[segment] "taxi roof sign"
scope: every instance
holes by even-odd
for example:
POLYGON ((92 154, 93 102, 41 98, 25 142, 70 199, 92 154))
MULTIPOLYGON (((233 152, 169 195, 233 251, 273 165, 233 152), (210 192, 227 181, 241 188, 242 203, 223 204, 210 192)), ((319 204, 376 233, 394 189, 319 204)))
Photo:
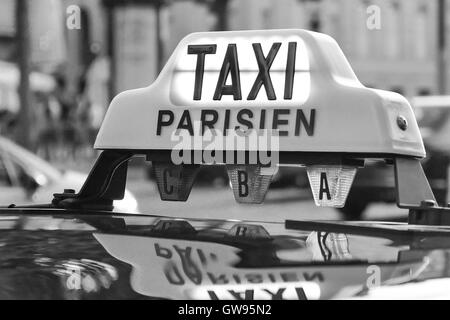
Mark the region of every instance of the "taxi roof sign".
POLYGON ((95 148, 103 150, 79 194, 56 194, 52 204, 61 207, 91 207, 99 204, 105 208, 122 195, 126 181, 127 161, 136 154, 146 155, 153 163, 162 200, 187 201, 200 164, 226 164, 235 198, 239 203, 259 203, 263 201, 278 164, 306 166, 317 205, 340 207, 344 205, 356 171, 369 158, 378 158, 394 165, 398 207, 409 208, 411 221, 417 221, 425 210, 431 222, 442 208, 424 207, 423 203, 435 203, 435 199, 419 161, 426 153, 413 111, 407 100, 397 93, 366 88, 358 80, 337 43, 329 36, 304 30, 270 30, 266 31, 246 31, 195 33, 184 38, 177 47, 156 81, 148 87, 123 92, 112 101, 95 142, 95 148), (210 139, 214 141, 213 148, 208 144, 210 139))
POLYGON ((207 128, 225 132, 237 129, 279 130, 279 152, 322 152, 386 154, 425 157, 425 151, 413 112, 407 100, 399 94, 366 88, 359 82, 338 45, 332 38, 323 34, 302 30, 266 30, 262 31, 243 31, 195 33, 184 38, 177 47, 156 81, 149 87, 122 92, 112 101, 96 140, 95 149, 134 150, 171 150, 178 146, 172 135, 175 130, 182 130, 193 136, 202 136, 207 128))

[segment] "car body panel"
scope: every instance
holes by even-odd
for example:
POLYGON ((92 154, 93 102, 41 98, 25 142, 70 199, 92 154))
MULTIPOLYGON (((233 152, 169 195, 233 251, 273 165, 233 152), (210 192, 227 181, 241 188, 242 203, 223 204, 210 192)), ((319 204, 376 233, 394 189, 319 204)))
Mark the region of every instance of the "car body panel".
POLYGON ((449 228, 417 227, 392 223, 302 223, 292 226, 281 223, 194 219, 186 220, 144 215, 126 215, 97 212, 51 209, 25 209, 18 208, 0 210, 0 299, 43 299, 47 298, 70 299, 133 299, 150 298, 185 299, 327 299, 364 297, 374 288, 388 288, 430 279, 447 278, 450 273, 448 257, 450 252, 449 228))

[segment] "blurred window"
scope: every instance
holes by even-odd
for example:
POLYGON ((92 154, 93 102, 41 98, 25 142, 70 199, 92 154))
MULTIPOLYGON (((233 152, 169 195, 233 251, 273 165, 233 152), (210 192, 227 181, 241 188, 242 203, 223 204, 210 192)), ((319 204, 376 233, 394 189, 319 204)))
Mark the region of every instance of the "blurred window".
POLYGON ((388 41, 387 44, 387 53, 388 57, 393 59, 398 58, 400 51, 400 41, 401 43, 400 34, 400 22, 401 18, 400 5, 397 1, 393 1, 389 7, 388 24, 388 28, 384 30, 388 33, 387 36, 388 41))
POLYGON ((426 96, 431 95, 431 90, 428 88, 420 88, 418 91, 418 95, 421 96, 426 96))
POLYGON ((416 46, 415 45, 416 57, 419 59, 425 59, 427 56, 427 38, 428 40, 427 29, 428 7, 424 2, 419 7, 415 21, 416 27, 416 35, 414 39, 416 46))
POLYGON ((271 22, 272 12, 272 8, 266 7, 264 8, 263 8, 261 12, 262 18, 263 27, 264 29, 268 29, 271 28, 271 22))
POLYGON ((311 31, 320 32, 321 30, 321 24, 320 17, 318 12, 314 12, 312 15, 312 16, 309 23, 309 28, 311 31))
MULTIPOLYGON (((359 58, 364 58, 368 56, 369 52, 369 41, 372 37, 372 32, 368 30, 367 26, 356 25, 354 27, 354 31, 356 34, 356 38, 357 54, 359 58)), ((366 21, 367 17, 367 13, 366 11, 369 4, 363 1, 359 3, 357 10, 357 16, 359 18, 354 21, 366 21)))
POLYGON ((83 65, 86 66, 91 62, 93 58, 90 45, 91 45, 90 32, 90 17, 89 13, 86 8, 81 8, 81 25, 82 23, 80 36, 81 44, 79 49, 80 51, 79 53, 82 60, 83 65))
POLYGON ((402 95, 404 95, 404 88, 403 88, 399 86, 395 86, 391 88, 390 91, 392 91, 402 95))

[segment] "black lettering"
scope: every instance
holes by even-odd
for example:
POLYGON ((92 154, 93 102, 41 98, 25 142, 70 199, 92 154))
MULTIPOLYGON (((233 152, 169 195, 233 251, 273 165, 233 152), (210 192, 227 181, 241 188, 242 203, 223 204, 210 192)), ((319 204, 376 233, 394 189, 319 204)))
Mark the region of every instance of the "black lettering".
POLYGON ((203 136, 205 129, 205 127, 207 127, 212 130, 213 128, 214 130, 214 126, 218 120, 218 112, 215 110, 202 110, 201 113, 202 133, 203 136), (212 116, 212 119, 207 120, 207 116, 212 116))
POLYGON ((209 296, 211 300, 219 300, 219 299, 215 292, 211 290, 209 290, 207 291, 209 296))
POLYGON ((223 135, 226 136, 227 134, 227 130, 229 129, 230 117, 230 110, 228 109, 226 109, 225 114, 224 122, 223 135))
POLYGON ((174 115, 172 111, 168 110, 159 110, 158 114, 157 129, 157 134, 158 136, 161 135, 162 127, 165 126, 169 126, 173 123, 174 119, 174 115), (169 119, 167 120, 163 120, 164 116, 169 116, 169 119))
POLYGON ((311 109, 309 123, 307 120, 305 115, 301 109, 298 109, 297 112, 296 119, 295 132, 295 136, 300 136, 300 131, 301 125, 302 123, 304 127, 308 136, 312 136, 314 134, 315 120, 316 109, 311 109))
POLYGON ((169 267, 164 269, 164 273, 166 277, 166 278, 169 282, 170 283, 176 285, 184 285, 185 283, 184 279, 175 264, 170 264, 169 267))
POLYGON ((238 61, 237 54, 236 44, 229 44, 227 50, 219 76, 216 88, 213 99, 216 100, 221 100, 222 95, 233 95, 233 100, 241 100, 242 98, 240 80, 240 76, 239 65, 238 61), (232 85, 226 85, 226 81, 228 77, 229 73, 231 74, 232 85))
POLYGON ((252 45, 254 50, 255 56, 258 64, 259 72, 257 77, 246 100, 255 100, 257 96, 262 85, 264 85, 266 92, 268 100, 275 100, 276 96, 270 76, 269 71, 275 57, 282 43, 274 43, 271 48, 267 57, 264 57, 260 43, 253 43, 252 45))
MULTIPOLYGON (((248 130, 252 129, 253 127, 253 126, 252 122, 243 118, 244 115, 247 115, 249 119, 253 118, 253 113, 251 110, 247 109, 243 109, 239 111, 237 115, 237 121, 238 123, 246 126, 248 130)), ((238 130, 242 128, 238 126, 237 126, 236 125, 235 130, 238 130)))
POLYGON ((201 249, 197 249, 197 252, 202 265, 206 266, 207 264, 207 259, 204 253, 201 249))
POLYGON ((329 200, 331 200, 331 196, 328 184, 327 177, 325 172, 321 172, 320 179, 319 195, 319 199, 322 200, 323 198, 323 194, 326 193, 328 201, 329 200))
POLYGON ((276 282, 276 279, 274 274, 269 273, 268 276, 271 282, 276 282))
POLYGON ((234 281, 239 284, 241 283, 241 280, 239 276, 235 274, 233 276, 234 281))
POLYGON ((270 295, 272 300, 282 300, 283 298, 283 294, 286 289, 287 288, 279 288, 277 292, 273 293, 269 290, 267 289, 263 289, 263 291, 264 291, 270 295))
POLYGON ((160 244, 155 243, 155 246, 154 244, 156 254, 158 257, 162 257, 168 259, 170 259, 172 257, 172 253, 170 249, 164 248, 159 245, 160 244))
POLYGON ((184 110, 179 122, 177 129, 183 129, 188 130, 190 135, 193 136, 194 134, 193 127, 190 115, 189 110, 184 110), (186 124, 184 123, 185 121, 186 123, 186 124))
POLYGON ((294 272, 284 272, 280 274, 283 281, 286 282, 295 282, 299 281, 297 274, 294 272))
POLYGON ((317 279, 319 282, 323 282, 324 280, 324 275, 320 272, 315 272, 311 274, 305 273, 303 275, 306 281, 314 281, 317 277, 317 279))
POLYGON ((267 110, 263 109, 261 111, 260 124, 259 128, 261 129, 265 129, 265 125, 266 111, 267 110))
POLYGON ((206 45, 188 45, 188 54, 197 54, 197 61, 195 75, 195 82, 193 100, 201 100, 202 90, 203 77, 204 73, 205 55, 208 54, 215 54, 217 45, 213 44, 206 45))
POLYGON ((288 52, 286 68, 285 81, 285 86, 284 99, 291 100, 292 100, 295 69, 295 64, 297 43, 295 42, 289 42, 288 47, 288 52))
POLYGON ((228 291, 235 299, 240 300, 253 300, 254 298, 254 290, 248 289, 250 290, 245 290, 244 292, 240 292, 232 290, 228 290, 228 291))
POLYGON ((239 197, 247 197, 249 194, 248 178, 247 172, 239 170, 238 169, 237 175, 238 173, 238 189, 239 197))
POLYGON ((179 255, 182 263, 183 270, 185 274, 193 283, 199 285, 202 281, 202 274, 200 269, 197 265, 193 260, 191 255, 192 249, 191 247, 187 247, 184 249, 182 249, 175 245, 174 248, 179 255))
POLYGON ((307 300, 307 297, 302 287, 299 287, 295 288, 299 301, 300 300, 307 300))
MULTIPOLYGON (((279 116, 282 115, 289 115, 290 113, 290 109, 275 109, 274 111, 273 118, 272 129, 277 130, 279 125, 286 125, 288 124, 288 120, 286 119, 279 119, 279 116)), ((279 134, 281 136, 288 136, 288 131, 281 131, 280 129, 279 134)))
POLYGON ((169 186, 169 181, 172 175, 172 172, 170 168, 165 168, 163 171, 163 184, 164 192, 168 195, 169 195, 173 194, 174 190, 174 186, 172 185, 169 186))
POLYGON ((246 277, 247 281, 250 283, 256 284, 257 283, 262 283, 264 282, 263 277, 261 274, 247 274, 246 277))
POLYGON ((228 284, 229 282, 229 281, 225 274, 223 274, 216 276, 213 274, 209 272, 207 274, 212 284, 228 284))

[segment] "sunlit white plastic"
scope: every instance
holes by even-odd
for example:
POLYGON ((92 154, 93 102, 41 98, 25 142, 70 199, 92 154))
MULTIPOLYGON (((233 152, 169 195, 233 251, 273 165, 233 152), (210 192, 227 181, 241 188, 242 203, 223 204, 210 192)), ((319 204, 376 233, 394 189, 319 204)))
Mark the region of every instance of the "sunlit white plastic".
MULTIPOLYGON (((303 132, 298 136, 291 134, 280 137, 280 151, 374 153, 425 157, 425 151, 415 117, 408 101, 397 93, 367 88, 360 83, 336 41, 327 35, 303 30, 266 30, 199 33, 190 34, 180 42, 155 82, 148 87, 122 92, 111 102, 95 144, 96 149, 170 150, 178 143, 171 138, 171 133, 175 130, 176 124, 156 136, 158 111, 163 109, 172 111, 179 116, 183 110, 189 109, 193 120, 198 119, 202 109, 213 109, 219 111, 219 118, 223 120, 225 109, 236 110, 248 108, 257 116, 262 108, 267 110, 266 118, 271 120, 271 114, 276 108, 291 109, 290 117, 294 117, 296 110, 300 108, 308 112, 312 109, 316 110, 314 134, 309 136, 303 132), (235 101, 232 96, 223 96, 221 100, 213 100, 213 94, 228 44, 236 44, 239 60, 242 95, 243 100, 235 101), (269 70, 278 100, 268 100, 263 86, 255 100, 247 100, 247 95, 258 73, 258 66, 251 43, 260 43, 266 57, 274 41, 283 43, 269 70), (188 44, 217 44, 216 54, 206 54, 202 96, 202 100, 193 100, 193 94, 197 56, 187 53, 188 44), (294 88, 292 99, 283 100, 288 42, 297 42, 294 88), (404 117, 409 125, 404 131, 397 124, 398 115, 404 117)), ((292 119, 284 129, 292 132, 294 123, 292 119)), ((230 128, 234 128, 236 120, 232 116, 230 128)))
POLYGON ((307 173, 316 206, 320 206, 342 208, 345 204, 348 195, 356 173, 357 169, 356 167, 333 165, 315 165, 307 167, 307 173))
MULTIPOLYGON (((219 243, 182 239, 168 239, 148 236, 104 233, 95 233, 94 236, 110 255, 130 265, 133 270, 130 276, 130 284, 134 291, 144 295, 173 299, 211 299, 211 291, 220 299, 237 299, 230 292, 245 293, 247 289, 254 291, 254 299, 271 299, 267 291, 275 293, 284 288, 283 299, 299 299, 294 288, 299 287, 303 289, 307 299, 320 299, 343 298, 359 293, 363 288, 367 288, 368 267, 373 262, 349 264, 344 268, 340 265, 319 263, 313 266, 302 264, 279 267, 275 266, 258 268, 239 266, 242 252, 239 248, 219 243), (192 253, 189 259, 184 259, 188 247, 192 253), (207 263, 200 259, 199 252, 204 253, 207 263), (262 283, 254 283, 255 277, 259 277, 262 283), (322 275, 323 279, 319 282, 315 275, 322 275), (286 277, 290 277, 291 281, 286 282, 286 277)), ((317 237, 308 236, 306 246, 300 249, 276 250, 276 257, 283 261, 300 262, 310 255, 316 262, 329 262, 322 252, 322 260, 316 252, 319 247, 326 247, 326 252, 331 252, 331 260, 344 260, 352 258, 345 251, 346 247, 356 249, 350 245, 344 244, 340 235, 328 234, 322 243, 312 243, 322 240, 314 233, 317 237), (343 248, 332 248, 337 245, 343 248)), ((406 282, 416 278, 424 264, 422 260, 412 260, 404 263, 384 263, 379 266, 379 278, 382 284, 388 280, 392 282, 406 282)), ((383 255, 387 260, 397 259, 398 252, 388 251, 383 255)), ((224 222, 220 228, 227 228, 229 222, 224 222)))
POLYGON ((276 173, 277 167, 264 168, 259 166, 241 165, 232 165, 227 167, 228 175, 235 199, 239 203, 248 203, 259 204, 263 202, 268 191, 272 176, 276 173), (243 187, 239 181, 239 172, 246 172, 247 180, 245 184, 245 190, 239 190, 243 187), (243 191, 244 191, 245 196, 241 196, 243 191))

